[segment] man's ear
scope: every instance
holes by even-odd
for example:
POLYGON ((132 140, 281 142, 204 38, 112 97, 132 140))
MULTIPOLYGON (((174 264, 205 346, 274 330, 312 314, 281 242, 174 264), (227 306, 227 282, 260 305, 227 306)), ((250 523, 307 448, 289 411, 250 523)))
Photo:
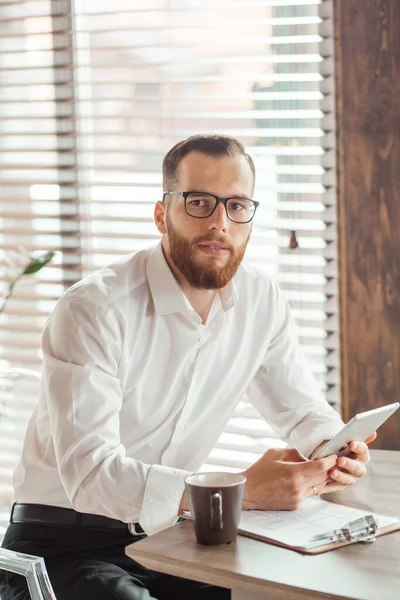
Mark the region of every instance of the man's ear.
POLYGON ((164 202, 158 201, 155 206, 154 215, 154 220, 158 230, 162 234, 167 234, 166 221, 166 206, 164 202))

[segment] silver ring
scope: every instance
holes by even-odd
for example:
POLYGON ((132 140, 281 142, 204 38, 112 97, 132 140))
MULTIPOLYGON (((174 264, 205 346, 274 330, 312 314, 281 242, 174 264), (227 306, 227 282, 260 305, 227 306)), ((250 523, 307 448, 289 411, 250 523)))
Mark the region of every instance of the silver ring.
POLYGON ((311 486, 313 491, 313 494, 316 495, 317 495, 317 490, 315 486, 311 486))

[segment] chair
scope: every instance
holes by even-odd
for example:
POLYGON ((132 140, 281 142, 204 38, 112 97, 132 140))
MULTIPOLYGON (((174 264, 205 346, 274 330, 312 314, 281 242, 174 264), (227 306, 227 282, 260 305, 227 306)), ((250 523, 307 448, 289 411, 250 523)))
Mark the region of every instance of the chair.
POLYGON ((12 480, 12 474, 19 461, 28 422, 38 401, 41 374, 33 370, 18 368, 9 368, 0 372, 0 544, 8 524, 11 506, 14 500, 12 480))
POLYGON ((32 600, 57 600, 49 579, 43 558, 38 557, 0 548, 0 569, 26 576, 29 592, 32 600))

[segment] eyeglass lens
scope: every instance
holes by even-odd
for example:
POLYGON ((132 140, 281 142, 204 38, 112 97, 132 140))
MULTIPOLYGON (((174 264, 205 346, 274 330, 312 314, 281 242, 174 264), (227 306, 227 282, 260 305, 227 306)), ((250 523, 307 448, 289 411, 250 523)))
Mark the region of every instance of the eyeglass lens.
MULTIPOLYGON (((191 216, 199 218, 207 218, 213 211, 217 202, 217 198, 211 195, 202 193, 189 193, 186 199, 186 211, 191 216)), ((253 201, 245 198, 230 198, 226 204, 226 209, 229 217, 232 221, 239 222, 247 222, 251 220, 255 211, 255 205, 253 201)))

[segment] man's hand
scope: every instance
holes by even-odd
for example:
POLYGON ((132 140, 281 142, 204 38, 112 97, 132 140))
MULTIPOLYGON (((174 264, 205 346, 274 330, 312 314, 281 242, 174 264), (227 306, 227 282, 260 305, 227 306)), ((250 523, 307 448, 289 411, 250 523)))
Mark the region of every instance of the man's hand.
POLYGON ((375 440, 377 436, 376 431, 364 441, 366 442, 354 441, 350 442, 349 447, 352 453, 348 456, 338 458, 336 466, 329 471, 329 479, 323 489, 318 493, 323 494, 340 491, 353 484, 360 478, 364 476, 366 472, 366 465, 370 459, 368 444, 375 440))
POLYGON ((270 449, 258 461, 243 473, 247 478, 244 495, 243 509, 272 510, 296 510, 305 498, 314 494, 313 485, 318 495, 325 487, 329 472, 335 465, 337 459, 336 455, 310 461, 306 458, 296 449, 270 449))

